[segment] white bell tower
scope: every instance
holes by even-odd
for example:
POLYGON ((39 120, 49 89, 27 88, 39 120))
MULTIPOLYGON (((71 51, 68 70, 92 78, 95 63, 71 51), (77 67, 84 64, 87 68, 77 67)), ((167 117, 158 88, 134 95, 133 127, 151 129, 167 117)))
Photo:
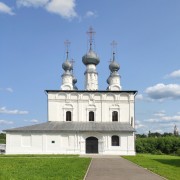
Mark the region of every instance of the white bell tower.
POLYGON ((116 62, 115 57, 114 45, 115 46, 118 44, 114 41, 112 42, 113 50, 113 58, 110 62, 109 68, 111 72, 110 71, 110 76, 108 77, 107 82, 109 85, 107 89, 107 90, 114 91, 118 91, 122 89, 121 85, 120 84, 120 76, 118 72, 119 68, 120 70, 120 65, 116 62))
POLYGON ((62 65, 63 70, 64 68, 64 72, 61 77, 62 77, 62 81, 61 90, 73 90, 73 76, 71 72, 73 68, 73 67, 71 63, 68 58, 69 51, 68 48, 70 44, 71 43, 67 40, 66 42, 65 40, 66 49, 67 47, 66 55, 66 59, 64 63, 62 65))
POLYGON ((92 48, 93 36, 95 33, 92 27, 90 27, 88 32, 87 33, 89 36, 90 37, 89 40, 90 45, 89 50, 82 58, 83 63, 86 65, 86 70, 84 74, 85 76, 85 90, 91 90, 89 91, 93 90, 91 91, 96 90, 98 90, 98 74, 96 70, 96 65, 98 65, 100 61, 98 55, 94 52, 92 48))

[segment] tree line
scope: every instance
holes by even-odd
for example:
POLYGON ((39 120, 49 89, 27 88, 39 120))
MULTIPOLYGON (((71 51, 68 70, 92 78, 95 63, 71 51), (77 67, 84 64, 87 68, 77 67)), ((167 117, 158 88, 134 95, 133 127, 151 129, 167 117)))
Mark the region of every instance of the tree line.
POLYGON ((6 134, 2 133, 0 133, 0 144, 6 144, 6 134))
POLYGON ((180 137, 179 135, 175 135, 171 133, 167 133, 161 134, 157 132, 153 133, 149 132, 149 134, 148 135, 142 134, 137 134, 136 137, 136 152, 139 153, 143 153, 160 154, 170 154, 179 155, 180 157, 180 137))

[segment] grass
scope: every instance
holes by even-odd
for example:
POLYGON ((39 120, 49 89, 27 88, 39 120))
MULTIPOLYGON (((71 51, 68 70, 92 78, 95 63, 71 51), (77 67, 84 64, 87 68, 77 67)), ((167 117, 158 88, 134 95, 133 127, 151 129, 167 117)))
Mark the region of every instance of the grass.
POLYGON ((164 155, 157 155, 143 154, 139 154, 136 156, 124 156, 124 158, 129 160, 145 168, 170 180, 179 180, 180 178, 180 157, 176 156, 164 155))
POLYGON ((80 158, 77 156, 73 156, 67 155, 69 156, 61 155, 20 155, 14 156, 10 155, 10 156, 3 155, 1 156, 0 157, 0 179, 4 179, 9 180, 11 179, 16 180, 47 180, 45 179, 52 180, 79 180, 83 179, 87 169, 90 162, 90 158, 80 158))

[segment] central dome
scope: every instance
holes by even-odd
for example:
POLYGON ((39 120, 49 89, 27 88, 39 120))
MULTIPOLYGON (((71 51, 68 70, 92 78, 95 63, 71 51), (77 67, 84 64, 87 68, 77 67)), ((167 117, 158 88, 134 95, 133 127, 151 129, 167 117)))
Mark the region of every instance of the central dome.
POLYGON ((68 70, 71 71, 72 69, 72 64, 67 60, 62 64, 62 68, 66 71, 68 70))
POLYGON ((96 53, 94 51, 90 49, 89 52, 82 57, 82 60, 85 65, 92 64, 96 65, 99 64, 100 60, 96 53))

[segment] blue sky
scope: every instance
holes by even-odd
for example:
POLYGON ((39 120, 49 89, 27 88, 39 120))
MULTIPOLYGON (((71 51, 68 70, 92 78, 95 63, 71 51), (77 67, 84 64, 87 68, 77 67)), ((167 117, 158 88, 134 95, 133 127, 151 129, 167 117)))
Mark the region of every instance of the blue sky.
POLYGON ((70 51, 70 57, 76 61, 74 68, 75 75, 78 80, 77 85, 79 89, 84 89, 84 75, 85 67, 82 62, 82 57, 87 51, 87 43, 88 41, 86 33, 89 27, 92 26, 96 32, 95 41, 95 50, 98 54, 100 58, 100 63, 97 68, 99 75, 99 89, 104 91, 107 87, 106 80, 109 74, 108 64, 113 52, 110 43, 114 40, 118 43, 116 55, 116 58, 120 65, 121 83, 123 90, 138 90, 138 94, 136 100, 136 127, 138 133, 147 133, 149 130, 153 132, 172 132, 175 124, 180 128, 180 0, 104 0, 103 1, 91 0, 0 0, 0 131, 4 129, 44 122, 47 121, 47 97, 43 90, 50 89, 60 90, 62 69, 61 65, 65 59, 65 51, 64 42, 67 38, 71 42, 70 51))

